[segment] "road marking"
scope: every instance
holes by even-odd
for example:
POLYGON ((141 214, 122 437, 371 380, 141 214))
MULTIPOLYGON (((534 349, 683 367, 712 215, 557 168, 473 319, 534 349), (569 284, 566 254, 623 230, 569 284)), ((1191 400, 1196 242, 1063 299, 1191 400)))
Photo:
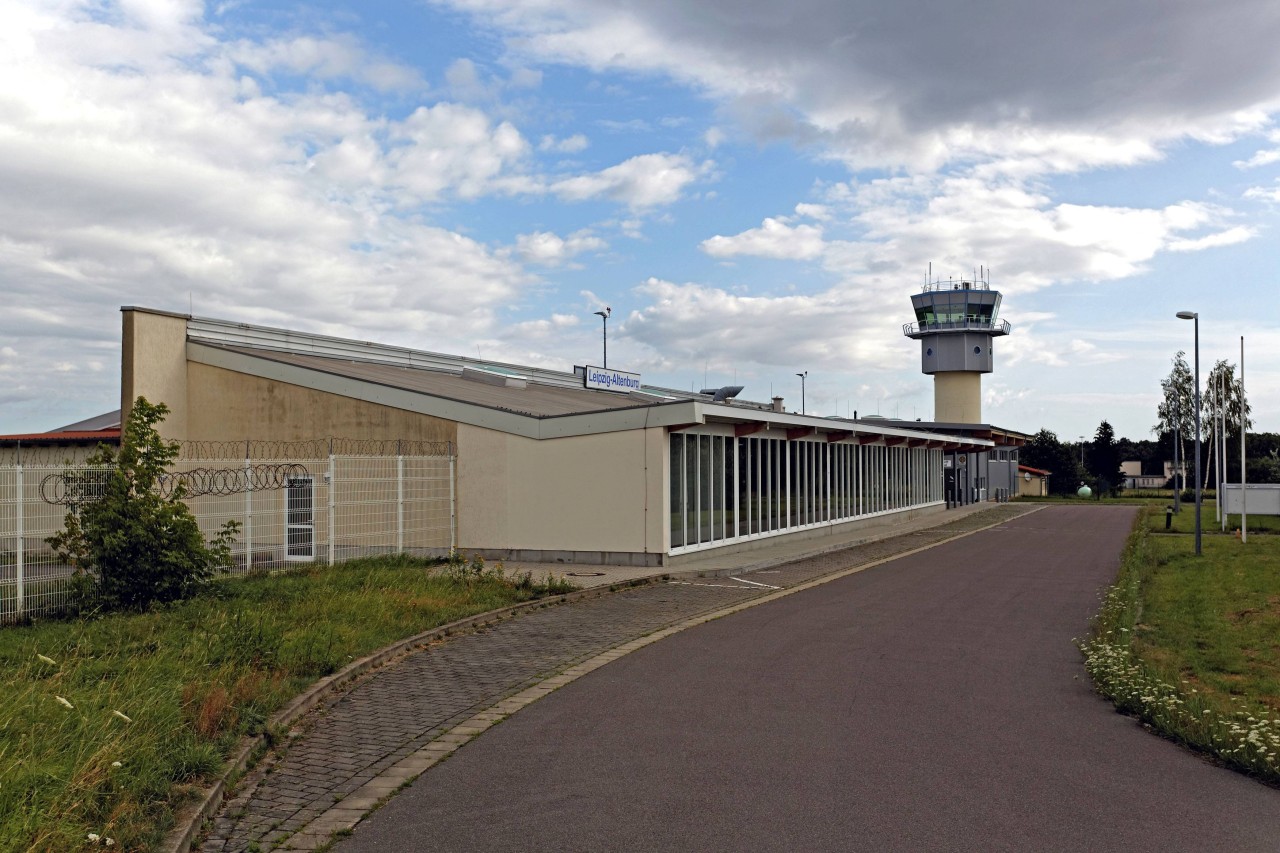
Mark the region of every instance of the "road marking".
POLYGON ((730 576, 730 579, 742 583, 758 587, 769 589, 781 589, 782 587, 748 580, 740 578, 734 576, 730 576))

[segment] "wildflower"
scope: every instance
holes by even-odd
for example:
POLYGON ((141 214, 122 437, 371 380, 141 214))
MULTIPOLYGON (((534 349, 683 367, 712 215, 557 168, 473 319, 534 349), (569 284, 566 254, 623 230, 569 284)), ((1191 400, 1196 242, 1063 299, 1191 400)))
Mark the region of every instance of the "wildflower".
POLYGON ((112 768, 120 768, 123 766, 121 761, 114 761, 110 764, 112 768))
POLYGON ((87 840, 93 843, 97 843, 100 839, 100 835, 91 832, 87 834, 87 840))
POLYGON ((132 719, 118 710, 113 710, 112 714, 128 723, 133 723, 132 719))
POLYGON ((61 696, 55 696, 55 699, 62 705, 69 709, 74 709, 74 705, 68 700, 61 696))
POLYGON ((58 666, 55 660, 47 656, 38 653, 36 656, 42 662, 49 665, 58 666))
POLYGON ((106 837, 103 842, 105 847, 111 847, 115 844, 114 840, 109 837, 106 837))

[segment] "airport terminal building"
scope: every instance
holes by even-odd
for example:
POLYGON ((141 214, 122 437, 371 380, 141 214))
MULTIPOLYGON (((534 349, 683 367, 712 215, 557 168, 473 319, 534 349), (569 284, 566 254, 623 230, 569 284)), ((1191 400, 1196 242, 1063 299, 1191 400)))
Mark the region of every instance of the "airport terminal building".
POLYGON ((511 559, 649 566, 678 565, 683 556, 714 548, 744 550, 777 536, 812 538, 849 530, 872 519, 941 511, 961 494, 947 494, 945 473, 961 455, 981 453, 999 445, 1002 435, 923 428, 910 423, 818 417, 782 411, 781 399, 762 404, 736 400, 730 391, 694 393, 648 386, 635 374, 588 366, 561 372, 126 306, 123 310, 122 397, 123 414, 138 395, 171 408, 162 433, 190 443, 295 442, 332 438, 445 447, 451 457, 450 492, 455 514, 451 544, 469 553, 511 559))

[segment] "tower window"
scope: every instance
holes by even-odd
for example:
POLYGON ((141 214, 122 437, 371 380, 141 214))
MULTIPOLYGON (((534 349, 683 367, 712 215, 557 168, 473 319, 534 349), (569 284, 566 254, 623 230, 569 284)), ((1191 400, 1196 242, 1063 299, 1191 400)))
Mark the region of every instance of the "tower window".
POLYGON ((980 346, 974 346, 973 351, 974 355, 980 355, 982 351, 980 346))

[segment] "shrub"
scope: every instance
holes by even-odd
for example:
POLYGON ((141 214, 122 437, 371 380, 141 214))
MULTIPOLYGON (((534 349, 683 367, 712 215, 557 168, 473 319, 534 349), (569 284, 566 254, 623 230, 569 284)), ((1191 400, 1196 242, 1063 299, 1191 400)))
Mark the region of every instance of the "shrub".
POLYGON ((230 546, 239 525, 228 521, 213 541, 207 544, 192 513, 181 499, 185 491, 180 484, 165 496, 157 487, 178 453, 178 443, 163 440, 155 427, 170 410, 162 403, 153 405, 140 396, 132 407, 119 451, 104 445, 87 461, 88 471, 69 473, 68 493, 74 496, 62 531, 47 540, 61 558, 75 568, 79 605, 96 604, 106 609, 144 609, 155 603, 174 601, 189 596, 216 572, 230 566, 230 546))

